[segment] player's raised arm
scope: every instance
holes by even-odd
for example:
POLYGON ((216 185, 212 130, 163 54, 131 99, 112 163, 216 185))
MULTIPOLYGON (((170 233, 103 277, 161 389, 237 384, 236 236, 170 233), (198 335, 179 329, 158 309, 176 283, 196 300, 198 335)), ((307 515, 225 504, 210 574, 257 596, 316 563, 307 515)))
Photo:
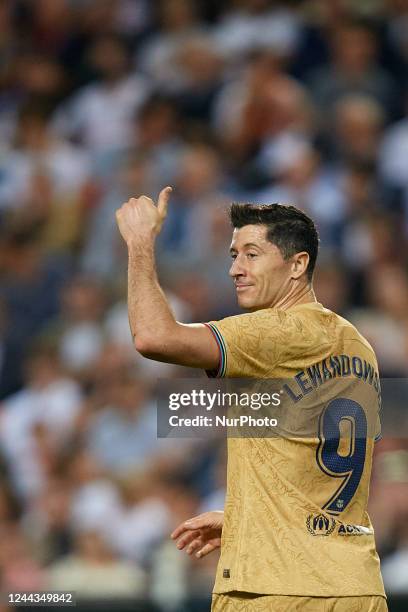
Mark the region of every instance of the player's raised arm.
POLYGON ((129 199, 115 214, 120 232, 127 245, 129 257, 128 268, 128 312, 131 331, 136 349, 145 357, 161 361, 211 370, 217 368, 219 357, 218 346, 210 330, 205 325, 199 324, 187 325, 176 322, 157 277, 154 251, 155 241, 166 216, 171 187, 167 187, 160 192, 157 207, 151 198, 144 196, 129 199))

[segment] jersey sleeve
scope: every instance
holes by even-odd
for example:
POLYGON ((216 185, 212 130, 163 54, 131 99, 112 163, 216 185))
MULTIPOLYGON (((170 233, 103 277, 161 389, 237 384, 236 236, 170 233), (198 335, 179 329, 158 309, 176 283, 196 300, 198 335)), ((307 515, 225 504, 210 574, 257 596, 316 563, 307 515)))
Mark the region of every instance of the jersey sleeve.
POLYGON ((251 378, 256 377, 264 378, 273 376, 273 370, 284 357, 287 340, 285 329, 286 317, 283 311, 269 309, 241 315, 229 317, 219 321, 212 321, 206 324, 212 332, 217 342, 220 354, 219 365, 217 370, 206 372, 209 377, 251 378))

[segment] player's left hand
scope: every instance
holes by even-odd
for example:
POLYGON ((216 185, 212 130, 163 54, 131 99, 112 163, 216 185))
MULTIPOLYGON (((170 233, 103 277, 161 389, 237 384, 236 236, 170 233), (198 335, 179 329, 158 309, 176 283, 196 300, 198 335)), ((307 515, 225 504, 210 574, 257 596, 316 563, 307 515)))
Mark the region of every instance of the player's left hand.
POLYGON ((197 516, 184 522, 175 529, 171 535, 172 539, 177 540, 177 548, 180 550, 185 549, 189 556, 195 552, 197 558, 201 558, 212 552, 221 546, 221 537, 223 525, 224 511, 212 511, 197 516))
POLYGON ((118 209, 116 213, 116 219, 121 234, 123 238, 128 245, 133 242, 139 243, 147 238, 156 236, 160 231, 167 213, 168 203, 172 187, 165 187, 160 193, 156 207, 152 199, 143 195, 137 198, 131 198, 118 209))

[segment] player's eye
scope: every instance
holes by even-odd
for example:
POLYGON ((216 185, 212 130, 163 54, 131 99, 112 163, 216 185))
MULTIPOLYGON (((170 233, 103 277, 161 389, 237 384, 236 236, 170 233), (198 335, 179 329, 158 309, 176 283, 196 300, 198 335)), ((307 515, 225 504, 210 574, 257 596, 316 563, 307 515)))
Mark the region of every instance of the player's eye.
POLYGON ((235 260, 237 258, 237 254, 235 253, 230 253, 232 259, 235 260))
POLYGON ((247 256, 249 259, 253 259, 257 257, 257 253, 247 253, 247 256))

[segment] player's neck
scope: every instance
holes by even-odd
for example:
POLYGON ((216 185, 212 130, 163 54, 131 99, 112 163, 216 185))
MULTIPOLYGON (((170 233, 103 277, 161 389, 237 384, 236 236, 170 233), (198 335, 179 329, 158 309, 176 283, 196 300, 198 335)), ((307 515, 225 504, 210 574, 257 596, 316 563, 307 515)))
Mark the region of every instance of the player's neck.
POLYGON ((303 304, 317 302, 317 300, 313 288, 309 284, 299 287, 295 287, 275 304, 272 307, 286 310, 290 308, 299 304, 303 304))

